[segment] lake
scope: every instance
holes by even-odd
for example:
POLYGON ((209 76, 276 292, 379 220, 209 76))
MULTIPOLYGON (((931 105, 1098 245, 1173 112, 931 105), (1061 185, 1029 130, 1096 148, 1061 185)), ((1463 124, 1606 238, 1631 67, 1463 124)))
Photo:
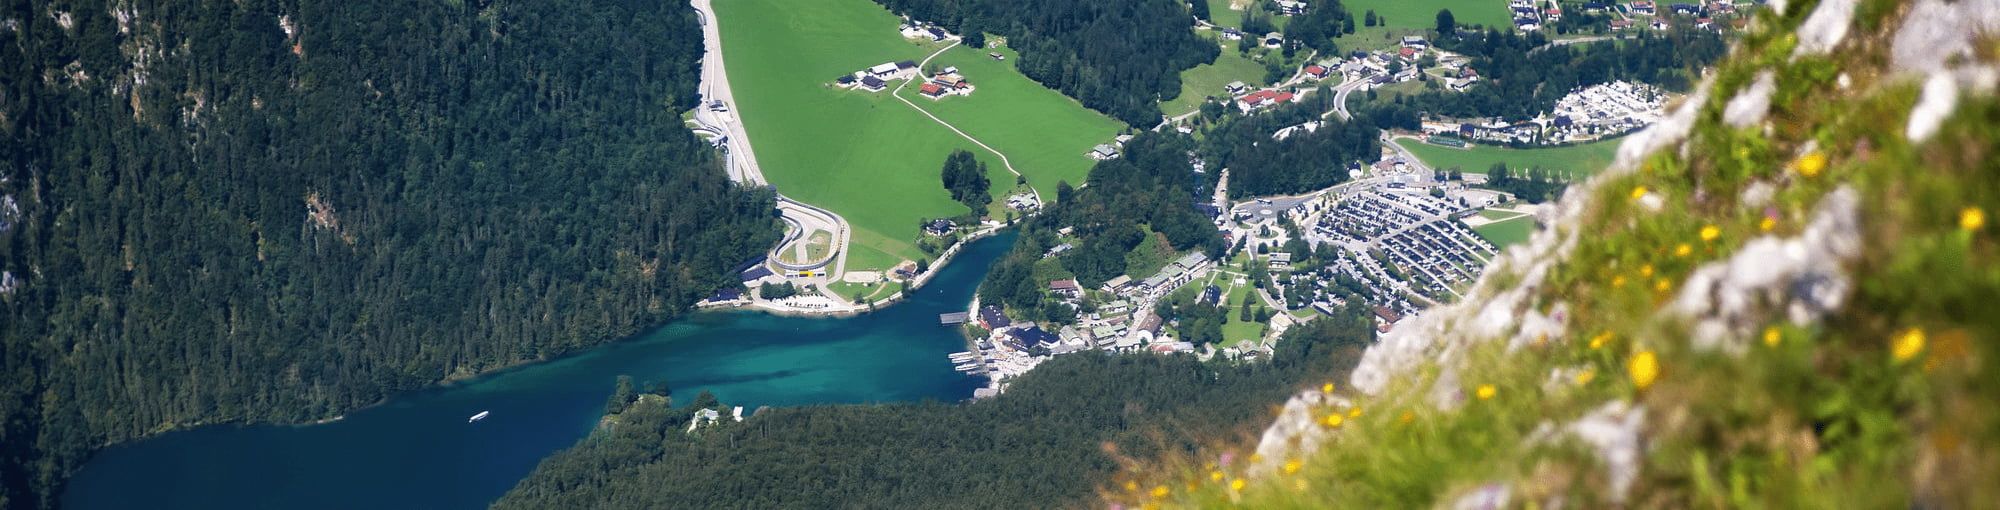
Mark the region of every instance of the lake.
POLYGON ((683 403, 706 389, 727 403, 747 407, 840 403, 965 399, 985 381, 956 373, 946 355, 966 347, 955 329, 938 325, 937 314, 965 310, 982 275, 1012 246, 1012 231, 972 243, 911 299, 870 314, 839 319, 786 317, 741 311, 698 313, 640 336, 557 360, 500 372, 455 385, 408 394, 326 424, 306 426, 214 426, 173 433, 100 451, 69 483, 61 501, 67 508, 341 508, 485 508, 529 473, 541 459, 578 441, 596 424, 620 374, 640 382, 665 380, 683 403), (485 420, 467 424, 468 416, 490 410, 485 420))

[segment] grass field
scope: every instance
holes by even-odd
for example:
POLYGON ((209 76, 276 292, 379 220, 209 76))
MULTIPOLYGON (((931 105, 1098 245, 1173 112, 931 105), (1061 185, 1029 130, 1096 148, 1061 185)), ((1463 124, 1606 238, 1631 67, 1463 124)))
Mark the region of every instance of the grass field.
POLYGON ((1499 248, 1504 249, 1509 246, 1527 241, 1534 230, 1535 225, 1533 217, 1524 215, 1518 218, 1491 223, 1472 228, 1476 233, 1485 238, 1499 248))
MULTIPOLYGON (((1481 24, 1490 27, 1511 26, 1511 15, 1506 2, 1495 0, 1346 0, 1341 4, 1359 20, 1368 10, 1372 10, 1387 21, 1385 26, 1391 29, 1421 29, 1426 30, 1435 28, 1437 12, 1441 9, 1450 9, 1457 23, 1461 25, 1481 24)), ((1357 23, 1357 35, 1368 28, 1357 23)))
POLYGON ((1468 173, 1485 173, 1495 162, 1505 162, 1511 169, 1538 166, 1550 169, 1576 172, 1580 175, 1593 174, 1612 162, 1621 139, 1613 139, 1572 146, 1540 149, 1512 149, 1488 146, 1459 149, 1427 144, 1411 139, 1400 139, 1395 142, 1404 147, 1432 168, 1449 168, 1455 166, 1468 173))
POLYGON ((1172 100, 1161 102, 1160 107, 1167 116, 1176 116, 1194 111, 1210 96, 1226 96, 1225 86, 1230 82, 1241 81, 1253 87, 1262 86, 1265 69, 1263 64, 1252 60, 1238 52, 1232 44, 1222 49, 1214 63, 1198 65, 1181 73, 1182 88, 1180 95, 1172 100))
POLYGON ((1229 9, 1233 0, 1203 0, 1208 4, 1210 15, 1210 23, 1220 26, 1240 28, 1242 21, 1242 11, 1229 9))
MULTIPOLYGON (((1058 181, 1066 180, 1073 185, 1080 185, 1095 161, 1084 155, 1095 145, 1109 142, 1124 125, 1023 76, 1014 67, 1019 55, 1009 49, 972 49, 960 45, 933 59, 932 68, 955 67, 976 87, 969 96, 950 96, 935 101, 922 96, 914 84, 902 91, 903 97, 1007 155, 1012 164, 1045 199, 1053 200, 1058 181), (1007 57, 1003 62, 988 57, 987 52, 999 52, 1007 57)), ((1002 202, 1015 185, 1014 178, 995 158, 988 168, 996 204, 1002 202)))
MULTIPOLYGON (((885 93, 870 93, 831 87, 833 78, 867 67, 896 60, 920 60, 940 46, 906 41, 895 30, 899 18, 868 0, 726 0, 715 2, 738 113, 752 137, 766 179, 787 196, 833 210, 846 218, 852 225, 849 269, 880 269, 923 255, 914 245, 920 218, 963 215, 965 207, 951 200, 939 181, 939 167, 953 149, 971 150, 994 171, 996 188, 1012 187, 1012 177, 993 156, 885 93)), ((1027 109, 1056 120, 1005 127, 1007 112, 990 113, 992 134, 975 133, 997 147, 1014 146, 1024 154, 1008 154, 1024 172, 1080 173, 1083 166, 1034 164, 1040 156, 1052 161, 1064 155, 1082 159, 1083 148, 1062 153, 1038 145, 1038 132, 1105 133, 1104 140, 1072 141, 1084 148, 1110 138, 1104 124, 1075 127, 1090 112, 1056 114, 1064 108, 1083 109, 1057 94, 1008 93, 1009 83, 1029 82, 1006 66, 992 72, 968 70, 968 78, 993 95, 992 108, 1027 109)), ((969 124, 983 120, 980 115, 964 114, 969 124)), ((1034 184, 1054 189, 1054 181, 1034 184)))

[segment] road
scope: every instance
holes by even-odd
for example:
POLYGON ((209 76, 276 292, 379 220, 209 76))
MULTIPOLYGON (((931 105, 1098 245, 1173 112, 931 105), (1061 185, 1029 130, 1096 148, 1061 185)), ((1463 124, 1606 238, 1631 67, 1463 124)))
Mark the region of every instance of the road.
MULTIPOLYGON (((703 30, 705 52, 702 61, 701 86, 702 103, 694 110, 694 121, 702 129, 725 136, 723 148, 727 157, 726 168, 732 181, 748 186, 767 186, 768 182, 762 173, 751 145, 751 140, 738 116, 733 111, 717 111, 709 106, 718 101, 728 109, 735 109, 738 104, 734 99, 725 66, 719 23, 709 0, 691 0, 703 30)), ((844 275, 851 239, 850 223, 838 214, 779 195, 777 209, 790 225, 799 225, 802 229, 792 241, 803 242, 814 229, 827 230, 834 234, 832 271, 814 283, 824 295, 836 300, 838 296, 825 287, 825 283, 837 281, 844 275)), ((779 253, 789 241, 773 250, 773 254, 779 253)))
MULTIPOLYGON (((929 55, 917 65, 919 77, 905 80, 891 92, 891 96, 923 114, 927 117, 976 145, 992 153, 1001 159, 1004 168, 1017 177, 1022 177, 1021 173, 1014 168, 1006 155, 929 112, 908 99, 902 97, 900 93, 908 84, 920 81, 924 79, 921 75, 923 69, 936 57, 960 44, 961 40, 954 40, 951 44, 929 55)), ((1030 191, 1034 194, 1037 204, 1045 204, 1038 192, 1030 185, 1030 191)), ((1005 201, 1005 196, 1000 198, 1005 201)))

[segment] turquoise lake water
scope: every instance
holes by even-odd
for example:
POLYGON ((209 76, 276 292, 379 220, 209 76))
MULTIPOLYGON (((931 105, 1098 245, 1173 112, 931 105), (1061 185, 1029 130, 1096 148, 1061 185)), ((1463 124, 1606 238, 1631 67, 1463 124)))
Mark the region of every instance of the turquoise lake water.
POLYGON ((1014 241, 1012 232, 972 243, 910 300, 858 317, 835 319, 779 317, 751 312, 700 313, 640 336, 567 358, 498 373, 461 384, 401 396, 329 424, 306 426, 218 426, 173 433, 99 452, 70 482, 62 501, 67 508, 442 509, 483 508, 506 492, 544 457, 581 439, 597 422, 620 374, 642 381, 666 380, 682 402, 707 389, 725 402, 752 410, 759 406, 964 399, 984 381, 955 372, 945 354, 965 349, 957 330, 938 325, 937 314, 965 310, 979 280, 1014 241), (468 416, 490 410, 490 417, 468 425, 468 416))

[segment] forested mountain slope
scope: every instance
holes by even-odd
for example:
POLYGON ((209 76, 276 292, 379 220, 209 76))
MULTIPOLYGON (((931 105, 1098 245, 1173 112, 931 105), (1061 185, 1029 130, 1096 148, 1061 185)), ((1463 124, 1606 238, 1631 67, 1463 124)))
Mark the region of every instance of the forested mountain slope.
POLYGON ((1213 62, 1219 53, 1219 46, 1194 34, 1188 4, 1181 0, 1120 0, 1098 1, 1050 0, 876 0, 896 12, 922 21, 938 23, 955 33, 971 37, 985 33, 999 34, 1020 53, 1019 70, 1028 77, 1080 101, 1083 105, 1134 126, 1150 129, 1163 118, 1157 102, 1180 94, 1180 72, 1200 64, 1213 62))
POLYGON ((674 317, 695 299, 728 282, 728 269, 776 240, 770 195, 728 184, 715 155, 683 127, 678 115, 693 105, 701 44, 694 14, 685 3, 596 0, 581 2, 331 2, 271 0, 160 3, 14 0, 0 11, 0 418, 0 507, 45 507, 62 479, 98 447, 180 427, 228 421, 296 422, 326 418, 404 390, 597 344, 674 317))
POLYGON ((1468 299, 1402 322, 1367 352, 1346 386, 1301 394, 1255 445, 1237 448, 1239 463, 1225 462, 1220 451, 1188 465, 1135 470, 1130 491, 1106 487, 1108 500, 1148 506, 1302 508, 1993 508, 2000 496, 2000 313, 2000 234, 1993 217, 2000 208, 2000 0, 1798 0, 1768 3, 1727 58, 1659 124, 1624 141, 1615 164, 1544 212, 1548 229, 1498 259, 1468 299))

